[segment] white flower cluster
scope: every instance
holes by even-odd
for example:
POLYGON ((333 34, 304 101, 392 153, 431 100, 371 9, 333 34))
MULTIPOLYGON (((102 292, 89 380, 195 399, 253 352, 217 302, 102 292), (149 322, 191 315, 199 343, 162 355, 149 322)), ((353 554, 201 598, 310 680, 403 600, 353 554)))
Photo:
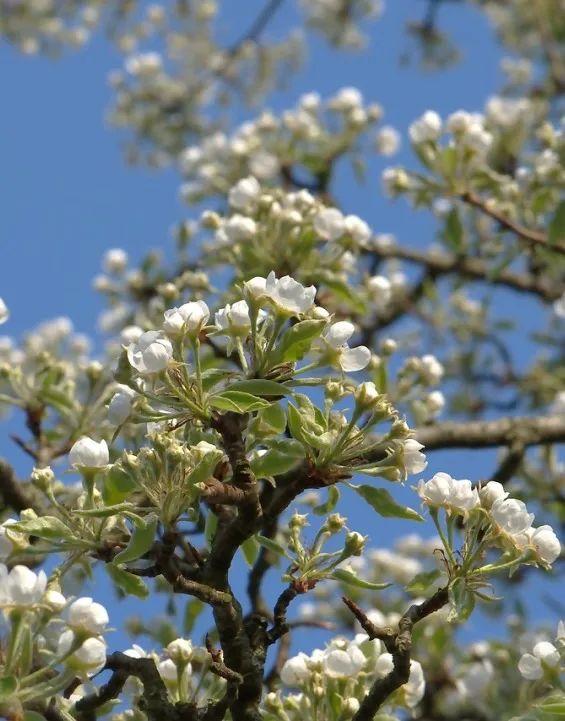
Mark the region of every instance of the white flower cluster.
POLYGON ((520 658, 518 664, 518 669, 523 678, 532 681, 536 681, 546 676, 556 675, 563 671, 561 667, 565 659, 564 655, 565 649, 565 621, 560 621, 558 627, 556 642, 557 646, 546 640, 542 640, 535 643, 531 651, 523 654, 520 658))
POLYGON ((316 168, 310 168, 309 159, 332 157, 338 147, 342 155, 356 149, 363 134, 380 118, 382 111, 377 105, 366 105, 358 89, 345 87, 324 102, 316 92, 302 95, 295 108, 284 112, 280 118, 267 110, 254 120, 244 123, 230 137, 219 131, 203 140, 201 144, 188 147, 181 153, 179 163, 187 182, 181 187, 181 195, 188 202, 195 202, 209 196, 224 195, 242 178, 250 175, 267 184, 279 184, 287 167, 295 164, 315 174, 316 168))
MULTIPOLYGON (((298 712, 304 713, 311 709, 316 699, 329 700, 334 689, 339 687, 341 700, 343 704, 342 711, 354 713, 359 707, 360 702, 375 678, 385 678, 393 669, 392 655, 383 651, 380 641, 370 640, 366 634, 357 634, 352 641, 339 637, 334 639, 323 649, 316 649, 309 655, 302 652, 286 661, 281 671, 281 681, 288 687, 301 689, 301 695, 282 696, 273 694, 265 700, 265 707, 275 710, 282 705, 293 721, 302 717, 298 712)), ((416 706, 423 696, 425 689, 425 681, 421 665, 413 659, 410 665, 410 675, 407 683, 402 686, 395 698, 395 704, 409 708, 416 706)))
POLYGON ((307 22, 310 26, 323 34, 329 42, 339 47, 357 49, 364 47, 365 39, 359 28, 359 24, 365 21, 379 17, 383 10, 383 0, 300 0, 301 7, 306 15, 307 22))
POLYGON ((44 571, 35 572, 25 566, 15 565, 9 570, 0 563, 0 607, 6 617, 12 617, 31 626, 35 636, 34 641, 40 650, 49 654, 49 661, 53 666, 62 665, 72 670, 83 678, 98 672, 104 665, 106 660, 106 644, 103 637, 109 622, 108 614, 105 608, 88 597, 79 598, 69 603, 56 587, 50 587, 44 571))
POLYGON ((514 550, 524 554, 530 552, 537 563, 543 566, 550 566, 561 555, 561 544, 550 525, 533 526, 534 514, 529 513, 523 501, 509 497, 501 484, 495 481, 490 481, 479 489, 474 487, 470 480, 456 480, 446 473, 441 472, 436 474, 428 481, 420 480, 417 491, 424 503, 432 509, 444 508, 448 514, 461 515, 466 519, 474 509, 481 508, 488 518, 490 525, 491 542, 505 550, 514 550))

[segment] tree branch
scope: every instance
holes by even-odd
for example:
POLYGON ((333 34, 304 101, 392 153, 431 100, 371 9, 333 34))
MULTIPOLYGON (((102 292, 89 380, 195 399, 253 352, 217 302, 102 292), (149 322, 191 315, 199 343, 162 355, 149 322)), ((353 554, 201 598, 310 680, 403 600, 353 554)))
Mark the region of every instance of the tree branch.
POLYGON ((416 430, 415 438, 426 447, 427 451, 438 449, 453 448, 481 448, 501 446, 513 446, 518 443, 524 447, 554 443, 565 442, 565 416, 560 416, 517 417, 509 417, 486 421, 453 422, 449 421, 416 430))
POLYGON ((441 588, 432 596, 421 604, 412 604, 398 622, 398 629, 395 633, 391 628, 380 628, 371 622, 363 612, 353 601, 344 597, 343 601, 356 617, 371 639, 377 638, 383 641, 393 660, 393 669, 383 678, 375 680, 370 690, 362 702, 360 708, 353 717, 352 721, 372 721, 376 713, 385 701, 409 679, 410 670, 412 631, 414 625, 418 622, 445 605, 448 601, 448 588, 441 588))
POLYGON ((497 222, 502 227, 512 232, 532 245, 550 251, 565 255, 565 244, 561 245, 549 243, 547 236, 544 232, 528 228, 509 218, 500 212, 491 207, 478 195, 471 191, 467 191, 460 196, 464 202, 476 208, 486 215, 497 222))

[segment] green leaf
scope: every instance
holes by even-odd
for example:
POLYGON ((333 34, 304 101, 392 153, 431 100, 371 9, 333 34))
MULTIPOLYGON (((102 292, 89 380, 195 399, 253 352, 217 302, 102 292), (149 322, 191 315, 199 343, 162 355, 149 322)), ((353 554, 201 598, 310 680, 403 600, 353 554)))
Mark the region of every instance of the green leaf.
POLYGON ((243 392, 257 396, 285 396, 292 395, 292 390, 285 386, 272 380, 260 379, 250 379, 238 381, 228 386, 225 390, 231 392, 236 391, 243 392))
POLYGON ((205 603, 197 599, 192 599, 187 602, 185 609, 183 620, 183 625, 184 633, 188 635, 191 633, 199 616, 205 608, 205 603))
POLYGON ((294 438, 306 446, 309 445, 303 430, 303 417, 295 406, 289 402, 287 410, 288 422, 289 430, 293 438, 294 438))
POLYGON ((251 469, 257 478, 265 478, 280 475, 287 472, 297 465, 300 459, 296 455, 292 455, 272 448, 262 455, 254 457, 250 464, 251 469))
POLYGON ((209 397, 208 401, 210 405, 221 410, 229 411, 237 413, 244 413, 264 408, 268 406, 270 402, 251 394, 239 391, 226 391, 209 397))
POLYGON ((276 349, 276 362, 280 363, 301 360, 309 350, 314 340, 320 336, 327 324, 325 320, 305 320, 296 324, 287 330, 279 342, 276 349))
POLYGON ((104 502, 108 505, 112 505, 120 503, 129 497, 133 491, 137 489, 137 485, 134 479, 124 470, 118 466, 113 466, 108 469, 104 476, 102 495, 104 502))
POLYGON ((25 710, 23 717, 23 721, 46 721, 45 717, 41 714, 35 711, 25 710))
POLYGON ((69 540, 75 540, 71 530, 58 518, 50 516, 37 517, 38 518, 21 521, 11 526, 14 530, 24 532, 36 537, 52 541, 69 540))
POLYGON ((248 566, 252 567, 258 555, 260 546, 257 540, 254 536, 251 536, 242 543, 241 547, 240 547, 245 560, 248 566))
POLYGON ((451 604, 451 609, 448 617, 448 621, 452 621, 456 620, 462 622, 467 620, 473 611, 475 604, 475 597, 473 591, 468 588, 464 578, 456 578, 449 587, 449 597, 451 604))
POLYGON ((92 517, 101 518, 110 517, 116 515, 122 511, 136 509, 135 505, 128 503, 119 503, 119 504, 100 507, 96 508, 79 510, 77 509, 73 509, 73 513, 79 516, 86 517, 92 517))
POLYGON ((131 574, 113 563, 105 565, 107 573, 114 582, 122 591, 128 595, 132 595, 141 598, 146 598, 149 594, 149 589, 143 579, 133 574, 131 574))
POLYGON ((397 504, 389 492, 385 489, 377 488, 367 485, 362 485, 358 486, 352 486, 357 493, 368 502, 379 515, 386 517, 392 517, 417 521, 424 521, 423 517, 413 509, 397 504))
POLYGON ((328 488, 327 498, 326 502, 317 506, 312 509, 314 514, 320 516, 328 514, 334 509, 338 502, 340 497, 340 492, 337 486, 333 485, 328 488))
POLYGON ((406 591, 415 595, 419 595, 425 591, 434 581, 438 579, 441 574, 440 569, 435 569, 430 571, 418 573, 406 587, 406 591))
POLYGON ((211 544, 214 538, 216 531, 218 523, 218 517, 211 511, 209 511, 206 516, 204 535, 208 544, 211 544))
POLYGON ((460 251, 463 244, 463 238, 464 232, 457 208, 453 208, 447 216, 444 228, 443 236, 445 241, 448 246, 455 251, 460 251))
POLYGON ((262 428, 266 425, 273 434, 278 434, 283 433, 286 427, 286 414, 284 408, 278 403, 272 403, 269 407, 259 411, 258 418, 262 428))
POLYGON ((553 217, 550 222, 548 229, 548 243, 555 245, 560 245, 565 244, 565 201, 561 201, 553 217))
POLYGON ((287 556, 285 549, 277 542, 260 534, 256 534, 256 538, 259 544, 263 546, 268 550, 278 555, 287 556))
POLYGON ((113 564, 122 564, 130 562, 139 558, 149 551, 153 544, 158 526, 158 517, 154 514, 150 514, 145 518, 135 522, 135 527, 128 544, 126 548, 119 553, 113 560, 113 564))
POLYGON ((18 682, 15 676, 5 676, 0 678, 0 699, 7 698, 14 694, 18 687, 18 682))
POLYGON ((358 578, 353 572, 343 569, 335 569, 332 573, 330 577, 352 586, 368 590, 382 590, 390 586, 392 583, 374 583, 358 578))

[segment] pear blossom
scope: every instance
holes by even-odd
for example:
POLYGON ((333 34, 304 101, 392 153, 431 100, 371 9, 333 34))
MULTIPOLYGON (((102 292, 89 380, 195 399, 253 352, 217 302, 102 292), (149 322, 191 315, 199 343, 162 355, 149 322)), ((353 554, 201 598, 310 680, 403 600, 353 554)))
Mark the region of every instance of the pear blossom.
POLYGON ((236 209, 243 211, 254 208, 261 194, 261 186, 254 176, 249 176, 238 181, 229 191, 228 198, 230 205, 236 209))
POLYGON ((37 574, 25 566, 19 565, 14 566, 9 572, 5 565, 0 564, 0 606, 7 607, 17 607, 24 608, 38 604, 42 599, 46 589, 47 579, 45 572, 42 570, 37 574))
POLYGON ((4 300, 0 297, 0 325, 4 324, 9 318, 10 313, 4 300))
POLYGON ((249 334, 251 327, 251 322, 249 314, 249 307, 245 299, 232 304, 226 304, 226 306, 215 313, 215 325, 221 330, 223 335, 245 336, 249 334))
POLYGON ((345 372, 353 372, 361 370, 367 366, 371 358, 371 352, 366 346, 359 346, 350 348, 347 342, 355 332, 355 328, 352 323, 345 321, 340 321, 331 325, 326 331, 324 335, 324 339, 333 352, 330 354, 331 358, 332 364, 336 363, 345 372))
POLYGON ((310 670, 308 666, 309 658, 305 653, 301 652, 299 654, 287 660, 284 664, 281 670, 280 676, 283 683, 288 686, 293 687, 301 686, 310 676, 310 670))
POLYGON ((79 631, 94 636, 102 634, 109 622, 109 617, 107 611, 104 606, 94 601, 89 597, 81 597, 76 600, 69 606, 68 613, 68 624, 75 632, 79 631))
POLYGON ((110 422, 116 425, 119 425, 125 421, 131 414, 133 400, 136 394, 134 390, 128 386, 120 385, 118 390, 111 398, 108 408, 108 418, 110 422))
POLYGON ((561 555, 561 544, 552 527, 548 525, 543 525, 536 528, 531 528, 526 531, 530 545, 534 547, 539 557, 546 563, 551 564, 561 555))
POLYGON ((107 273, 120 273, 124 271, 128 262, 128 257, 126 252, 120 248, 115 248, 107 251, 104 256, 103 261, 103 266, 107 273))
POLYGON ((561 658, 558 649, 551 643, 546 641, 542 641, 535 644, 532 653, 526 653, 522 655, 518 663, 518 669, 521 675, 528 680, 538 680, 543 676, 544 670, 543 666, 545 665, 551 668, 558 666, 561 658))
POLYGON ((329 208, 324 208, 318 212, 314 218, 313 225, 315 231, 322 239, 330 241, 337 241, 346 231, 346 222, 342 213, 336 208, 331 207, 329 208))
POLYGON ((347 215, 344 220, 345 229, 355 242, 362 246, 365 246, 371 238, 371 229, 367 223, 356 215, 347 215))
POLYGON ((441 134, 442 126, 442 121, 438 114, 434 111, 428 110, 419 118, 410 125, 409 130, 409 134, 411 141, 415 144, 419 144, 425 142, 437 140, 441 134))
POLYGON ((51 610, 55 612, 59 612, 66 606, 67 600, 62 593, 52 588, 48 588, 45 593, 43 599, 43 603, 48 606, 51 610))
POLYGON ((389 302, 392 294, 392 289, 390 281, 385 276, 379 275, 374 275, 367 282, 368 287, 372 297, 378 306, 384 306, 389 302))
MULTIPOLYGON (((291 277, 287 276, 277 279, 273 271, 266 277, 264 294, 272 301, 279 311, 287 314, 296 315, 308 312, 313 306, 316 293, 316 289, 313 285, 306 287, 291 277)), ((247 284, 248 289, 250 281, 249 280, 247 284)), ((251 279, 255 281, 258 279, 251 279)))
POLYGON ((428 463, 425 454, 420 451, 425 446, 414 439, 408 439, 404 441, 403 448, 403 461, 406 474, 410 475, 420 473, 426 468, 428 463))
POLYGON ((129 362, 142 375, 160 372, 166 368, 173 355, 173 350, 170 341, 160 331, 147 331, 141 335, 137 341, 130 344, 127 349, 127 354, 129 362))
POLYGON ((428 410, 433 414, 439 414, 443 409, 445 405, 445 398, 442 392, 438 390, 430 392, 425 399, 425 403, 428 410))
POLYGON ((199 300, 189 302, 178 307, 175 307, 165 311, 164 318, 163 328, 166 333, 170 335, 176 335, 184 333, 198 333, 201 329, 207 323, 210 316, 210 312, 207 304, 203 301, 199 300))
POLYGON ((454 480, 449 474, 442 472, 438 472, 428 481, 420 480, 417 490, 418 494, 426 504, 433 506, 447 506, 451 497, 454 480))
POLYGON ((69 453, 69 461, 70 465, 78 469, 83 468, 87 469, 102 468, 109 464, 109 453, 107 444, 105 440, 98 442, 84 435, 74 443, 69 453))
POLYGON ((322 666, 325 673, 331 678, 353 678, 362 670, 366 663, 367 659, 357 645, 350 643, 344 648, 329 648, 324 655, 322 662, 322 666))
POLYGON ((444 374, 444 367, 435 356, 428 354, 420 357, 420 370, 426 381, 431 385, 438 383, 442 378, 444 374))
POLYGON ((175 663, 172 659, 168 658, 160 661, 157 665, 158 672, 162 679, 167 683, 171 683, 175 684, 178 680, 178 672, 177 667, 175 663))
POLYGON ((522 501, 511 498, 506 499, 499 499, 494 502, 490 511, 492 518, 502 531, 510 535, 516 535, 524 533, 530 528, 534 519, 534 514, 528 513, 526 506, 522 501))
POLYGON ((124 345, 128 345, 137 341, 143 333, 143 329, 138 326, 134 325, 128 325, 121 330, 120 335, 120 340, 124 345))
MULTIPOLYGON (((106 662, 106 657, 107 649, 106 644, 102 638, 96 636, 92 636, 84 640, 77 650, 76 650, 64 660, 67 666, 80 674, 91 675, 95 674, 103 668, 106 662)), ((62 656, 68 653, 76 642, 76 637, 72 630, 69 629, 61 634, 58 643, 57 650, 59 655, 62 656)))
POLYGON ((401 142, 400 134, 398 132, 393 126, 384 126, 378 132, 375 139, 375 145, 378 152, 386 157, 389 157, 397 153, 400 148, 401 142))
POLYGON ((178 638, 168 644, 166 649, 169 657, 172 660, 177 664, 185 664, 192 658, 193 652, 193 647, 191 641, 186 639, 178 638))
POLYGON ((239 214, 234 214, 223 224, 223 230, 229 241, 234 243, 251 239, 256 234, 257 226, 253 219, 239 214))
POLYGON ((479 493, 481 504, 485 509, 490 509, 495 501, 500 500, 504 500, 509 497, 509 493, 505 491, 501 483, 494 481, 489 481, 485 486, 481 487, 479 493))

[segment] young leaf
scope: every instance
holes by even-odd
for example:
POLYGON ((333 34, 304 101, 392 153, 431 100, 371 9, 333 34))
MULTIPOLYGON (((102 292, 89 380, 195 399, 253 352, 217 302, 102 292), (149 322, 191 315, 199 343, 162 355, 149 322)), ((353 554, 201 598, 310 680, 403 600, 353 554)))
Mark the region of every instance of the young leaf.
POLYGON ((105 565, 107 573, 114 582, 122 591, 128 595, 133 595, 140 598, 146 598, 149 594, 149 589, 142 578, 128 572, 112 563, 105 565))
POLYGON ((111 466, 104 476, 102 495, 105 504, 110 505, 118 504, 128 498, 137 487, 135 480, 125 471, 118 466, 111 466))
POLYGON ((13 525, 14 530, 23 532, 39 538, 52 541, 75 540, 71 531, 60 519, 50 516, 37 517, 38 518, 21 521, 13 525))
POLYGON ((156 534, 158 523, 157 515, 151 514, 137 522, 135 528, 131 536, 127 547, 118 554, 113 560, 113 564, 122 564, 130 562, 139 558, 145 554, 152 546, 156 534))
POLYGON ((260 379, 250 379, 238 381, 228 386, 225 391, 231 392, 235 391, 250 394, 257 396, 273 396, 277 397, 282 396, 292 395, 292 390, 285 386, 272 380, 260 379))
POLYGON ((285 549, 279 544, 275 541, 260 534, 256 534, 256 538, 259 544, 278 555, 287 556, 285 549))
POLYGON ((5 676, 0 678, 0 699, 6 698, 12 695, 17 690, 18 684, 17 679, 13 676, 5 676))
POLYGON ((269 401, 251 394, 240 391, 235 391, 229 390, 209 397, 208 401, 210 405, 221 410, 230 411, 237 413, 245 413, 267 407, 269 405, 269 401))
POLYGON ((386 517, 392 517, 417 521, 424 521, 423 517, 414 510, 408 507, 402 506, 396 503, 389 492, 385 489, 377 488, 367 485, 362 485, 358 486, 352 486, 356 492, 370 504, 379 515, 386 517))
POLYGON ((320 516, 325 515, 329 513, 334 509, 338 502, 340 497, 340 492, 337 486, 333 485, 328 488, 328 493, 326 502, 317 506, 312 509, 314 514, 320 516))
POLYGON ((296 324, 287 330, 283 336, 277 347, 276 357, 276 361, 280 363, 301 360, 310 348, 314 340, 318 338, 327 324, 324 320, 305 320, 296 324))
POLYGON ((336 569, 331 573, 331 578, 355 587, 370 590, 382 590, 390 586, 390 583, 374 583, 358 578, 353 572, 343 569, 336 569))
POLYGON ((410 593, 419 595, 425 591, 434 581, 438 579, 441 574, 440 569, 433 569, 435 570, 421 572, 414 577, 410 583, 406 586, 406 590, 410 593))
POLYGON ((252 567, 258 555, 260 546, 257 540, 254 536, 250 536, 241 546, 241 550, 245 560, 248 566, 252 567))

